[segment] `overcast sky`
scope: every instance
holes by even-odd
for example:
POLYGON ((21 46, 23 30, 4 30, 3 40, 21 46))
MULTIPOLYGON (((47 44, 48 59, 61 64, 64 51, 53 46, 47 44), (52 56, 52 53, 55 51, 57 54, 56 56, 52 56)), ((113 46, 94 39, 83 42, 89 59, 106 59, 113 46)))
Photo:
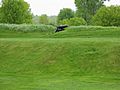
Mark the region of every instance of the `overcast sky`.
POLYGON ((65 8, 73 8, 71 9, 75 10, 75 7, 74 0, 24 0, 28 2, 29 2, 29 3, 31 7, 31 9, 33 13, 38 15, 42 14, 46 14, 50 16, 51 15, 57 15, 59 13, 60 9, 65 8))
MULTIPOLYGON (((65 8, 70 8, 74 10, 76 10, 75 3, 74 5, 74 0, 24 0, 26 1, 30 4, 32 12, 36 15, 37 13, 37 15, 46 14, 50 16, 51 15, 57 15, 59 13, 60 9, 65 8)), ((119 4, 120 6, 120 0, 112 0, 108 3, 109 2, 104 3, 108 6, 112 4, 114 5, 119 4)))
MULTIPOLYGON (((31 8, 33 14, 36 15, 47 14, 49 16, 54 15, 58 15, 58 14, 60 10, 60 9, 65 8, 70 8, 74 10, 76 10, 75 3, 74 5, 74 0, 24 0, 26 1, 30 4, 30 8, 31 8)), ((112 0, 109 2, 105 2, 105 3, 107 6, 112 5, 117 5, 115 4, 120 5, 120 0, 112 0)))

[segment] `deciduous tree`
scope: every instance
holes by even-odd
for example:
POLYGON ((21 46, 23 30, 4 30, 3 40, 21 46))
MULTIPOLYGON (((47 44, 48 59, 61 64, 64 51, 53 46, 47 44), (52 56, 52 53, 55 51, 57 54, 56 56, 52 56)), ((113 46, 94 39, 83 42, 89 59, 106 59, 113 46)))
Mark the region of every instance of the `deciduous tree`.
POLYGON ((104 1, 107 1, 105 0, 75 0, 75 2, 77 9, 76 15, 79 17, 83 17, 87 22, 88 23, 89 23, 93 15, 95 15, 97 10, 102 6, 103 6, 104 1))
POLYGON ((74 13, 72 9, 68 8, 64 8, 62 9, 61 9, 59 14, 58 15, 58 22, 65 19, 69 19, 74 17, 74 13))
POLYGON ((93 23, 94 25, 105 26, 120 26, 120 6, 115 6, 105 7, 106 6, 102 7, 98 10, 96 14, 93 18, 93 23))
POLYGON ((2 0, 1 10, 2 16, 2 23, 18 24, 27 23, 31 23, 32 21, 32 16, 29 6, 29 4, 23 0, 2 0))
POLYGON ((40 24, 48 24, 49 23, 48 18, 49 17, 45 14, 44 14, 40 16, 39 20, 40 24))

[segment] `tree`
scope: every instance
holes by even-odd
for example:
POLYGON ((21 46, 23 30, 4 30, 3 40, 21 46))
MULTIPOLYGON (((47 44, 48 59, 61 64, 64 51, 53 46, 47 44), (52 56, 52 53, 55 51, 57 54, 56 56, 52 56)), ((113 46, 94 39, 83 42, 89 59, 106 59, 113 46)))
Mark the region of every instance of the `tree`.
POLYGON ((52 25, 57 26, 57 16, 50 16, 48 17, 49 21, 49 24, 52 25))
POLYGON ((0 8, 0 23, 2 19, 1 7, 0 8))
POLYGON ((48 16, 45 14, 44 14, 40 16, 39 20, 40 24, 48 24, 48 16))
MULTIPOLYGON (((88 23, 89 23, 91 19, 96 13, 98 9, 102 6, 103 6, 104 1, 107 1, 105 0, 75 0, 75 2, 77 9, 76 16, 81 17, 83 17, 87 22, 88 23)), ((108 1, 109 1, 110 0, 108 0, 108 1)))
POLYGON ((65 19, 69 19, 74 17, 74 11, 73 13, 72 9, 68 8, 64 8, 62 9, 61 9, 59 14, 58 15, 58 22, 61 20, 65 19))
POLYGON ((32 22, 33 20, 33 24, 39 24, 39 16, 38 15, 34 16, 34 14, 32 20, 33 18, 32 22))
POLYGON ((2 14, 2 21, 1 19, 2 23, 18 24, 27 23, 31 23, 32 21, 32 16, 31 12, 29 8, 29 4, 23 0, 2 0, 1 12, 2 14))
POLYGON ((104 6, 105 7, 101 7, 93 18, 93 21, 92 21, 94 25, 107 26, 120 26, 120 6, 112 6, 108 7, 104 6))

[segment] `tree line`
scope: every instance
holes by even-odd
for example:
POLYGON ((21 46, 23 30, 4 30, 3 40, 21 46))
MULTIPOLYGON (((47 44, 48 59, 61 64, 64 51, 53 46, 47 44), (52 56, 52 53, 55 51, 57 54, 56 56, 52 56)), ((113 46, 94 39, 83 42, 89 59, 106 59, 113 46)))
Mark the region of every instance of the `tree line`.
POLYGON ((2 3, 0 9, 0 23, 18 24, 22 24, 24 23, 28 24, 30 23, 45 24, 56 25, 65 24, 74 26, 85 25, 93 25, 110 26, 120 26, 120 6, 112 6, 108 7, 104 5, 104 1, 110 1, 108 0, 75 0, 75 4, 77 8, 76 12, 69 8, 65 8, 61 9, 58 15, 59 16, 50 16, 50 17, 45 14, 44 14, 40 16, 35 16, 31 13, 30 6, 28 3, 23 0, 2 0, 2 3))

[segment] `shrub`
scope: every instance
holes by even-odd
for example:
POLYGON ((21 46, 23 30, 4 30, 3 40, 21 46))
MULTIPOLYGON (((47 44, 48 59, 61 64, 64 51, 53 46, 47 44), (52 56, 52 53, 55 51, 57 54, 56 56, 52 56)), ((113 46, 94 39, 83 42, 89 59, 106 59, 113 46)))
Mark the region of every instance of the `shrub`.
POLYGON ((93 18, 92 22, 94 26, 95 25, 106 26, 120 26, 120 6, 113 6, 107 7, 103 6, 105 7, 100 8, 96 14, 93 18))
POLYGON ((75 18, 65 19, 61 21, 60 20, 60 24, 66 24, 71 26, 75 26, 86 25, 87 24, 85 20, 83 18, 73 17, 75 18))
POLYGON ((85 20, 82 18, 74 17, 76 18, 71 18, 69 23, 72 27, 73 26, 86 25, 87 24, 85 20))
POLYGON ((69 25, 69 19, 66 19, 59 21, 59 24, 65 25, 69 25))
POLYGON ((41 25, 27 24, 23 24, 19 25, 15 24, 0 24, 0 30, 4 30, 15 31, 20 32, 18 31, 23 32, 54 32, 55 29, 56 28, 50 25, 41 25))

